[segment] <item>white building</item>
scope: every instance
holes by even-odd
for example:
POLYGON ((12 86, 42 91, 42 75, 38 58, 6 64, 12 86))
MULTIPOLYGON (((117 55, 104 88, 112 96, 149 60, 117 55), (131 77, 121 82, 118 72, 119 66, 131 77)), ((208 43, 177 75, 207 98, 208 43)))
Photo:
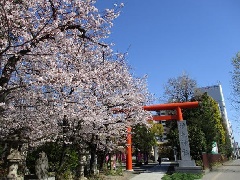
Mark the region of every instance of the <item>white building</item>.
POLYGON ((223 122, 225 123, 227 128, 227 132, 231 141, 231 145, 233 149, 235 146, 235 141, 234 139, 232 127, 227 115, 226 105, 225 104, 222 88, 222 87, 219 83, 219 85, 208 86, 206 87, 198 88, 198 89, 201 93, 205 93, 205 92, 217 102, 219 106, 222 118, 223 118, 223 122))
MULTIPOLYGON (((156 138, 158 145, 163 144, 168 142, 167 135, 169 131, 169 129, 166 125, 166 120, 163 120, 159 121, 154 121, 154 123, 157 123, 162 124, 164 132, 163 130, 163 134, 162 137, 156 137, 156 138)), ((155 162, 157 162, 158 158, 158 148, 160 147, 156 146, 154 147, 153 148, 152 153, 155 159, 155 162)), ((162 116, 166 115, 166 111, 164 110, 156 112, 156 115, 161 116, 162 116)))
MULTIPOLYGON (((167 143, 168 142, 167 135, 169 131, 169 129, 166 125, 166 120, 163 120, 159 121, 155 121, 155 123, 157 123, 162 124, 164 132, 163 130, 163 134, 161 138, 157 138, 159 144, 167 143)), ((163 116, 167 115, 167 114, 166 110, 162 110, 155 113, 159 116, 163 116)))

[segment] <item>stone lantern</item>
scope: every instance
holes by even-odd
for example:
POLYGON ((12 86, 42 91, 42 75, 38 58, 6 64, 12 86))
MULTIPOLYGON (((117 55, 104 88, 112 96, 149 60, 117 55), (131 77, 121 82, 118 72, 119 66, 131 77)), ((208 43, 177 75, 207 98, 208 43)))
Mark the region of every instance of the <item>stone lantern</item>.
POLYGON ((8 163, 8 172, 7 179, 12 180, 20 179, 18 177, 18 176, 17 172, 19 164, 22 158, 21 157, 20 152, 16 149, 12 149, 11 148, 10 153, 7 157, 8 163))
POLYGON ((22 145, 27 142, 25 139, 21 139, 18 134, 12 134, 14 135, 10 135, 5 141, 7 143, 8 147, 9 153, 6 159, 8 163, 8 172, 7 179, 10 180, 22 180, 25 178, 18 175, 18 169, 20 162, 24 159, 22 158, 20 150, 22 145))

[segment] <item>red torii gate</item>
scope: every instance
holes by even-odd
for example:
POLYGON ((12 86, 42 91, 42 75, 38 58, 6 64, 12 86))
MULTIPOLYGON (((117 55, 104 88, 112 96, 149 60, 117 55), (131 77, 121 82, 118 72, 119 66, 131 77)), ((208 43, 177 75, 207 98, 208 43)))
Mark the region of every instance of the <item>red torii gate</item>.
POLYGON ((198 101, 193 101, 195 102, 191 102, 175 103, 161 104, 145 106, 142 108, 147 111, 151 111, 168 110, 176 110, 176 115, 171 115, 157 116, 153 116, 153 120, 159 121, 160 120, 176 120, 180 121, 183 120, 181 109, 189 108, 193 108, 198 107, 198 101))
MULTIPOLYGON (((181 109, 190 108, 194 108, 198 107, 199 103, 200 102, 197 101, 193 102, 189 102, 177 103, 159 104, 155 105, 143 106, 143 109, 147 111, 151 111, 170 110, 176 110, 176 115, 171 115, 157 116, 153 116, 153 120, 157 121, 166 120, 174 120, 181 121, 183 120, 182 113, 181 109)), ((126 170, 132 171, 132 150, 131 146, 132 142, 131 133, 131 127, 128 127, 127 130, 127 140, 126 155, 127 153, 126 162, 126 170)))

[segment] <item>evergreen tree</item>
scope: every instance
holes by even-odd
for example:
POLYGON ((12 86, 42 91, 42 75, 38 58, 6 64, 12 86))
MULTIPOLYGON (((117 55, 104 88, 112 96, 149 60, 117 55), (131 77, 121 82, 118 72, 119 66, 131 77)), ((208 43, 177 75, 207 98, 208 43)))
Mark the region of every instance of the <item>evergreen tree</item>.
POLYGON ((200 102, 200 104, 199 108, 192 109, 188 109, 184 110, 184 115, 183 113, 184 119, 188 119, 188 124, 189 126, 199 128, 199 130, 203 132, 206 140, 206 150, 209 154, 212 150, 212 148, 213 142, 217 142, 218 146, 220 147, 226 144, 225 131, 224 129, 222 120, 217 102, 213 100, 210 96, 208 96, 206 92, 198 97, 194 98, 200 102))

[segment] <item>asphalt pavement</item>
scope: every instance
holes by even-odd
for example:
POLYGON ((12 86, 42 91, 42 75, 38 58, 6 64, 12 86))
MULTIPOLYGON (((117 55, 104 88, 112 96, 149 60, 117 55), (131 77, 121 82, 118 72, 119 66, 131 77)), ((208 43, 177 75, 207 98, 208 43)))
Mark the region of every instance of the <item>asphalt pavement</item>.
POLYGON ((133 180, 161 180, 162 176, 163 178, 164 174, 166 174, 171 163, 172 162, 162 162, 161 166, 155 163, 151 163, 147 165, 145 165, 139 168, 134 167, 134 173, 139 173, 138 175, 130 179, 133 180))
MULTIPOLYGON (((240 159, 236 160, 229 161, 219 166, 215 166, 211 171, 205 174, 204 175, 201 179, 202 180, 236 180, 240 179, 240 159)), ((138 175, 130 179, 133 180, 161 180, 161 178, 167 173, 169 166, 173 163, 171 162, 162 162, 161 166, 155 163, 151 163, 147 165, 144 165, 140 167, 134 167, 134 173, 138 173, 138 175)))
POLYGON ((202 180, 236 180, 240 179, 240 161, 238 158, 237 160, 229 161, 225 163, 222 163, 224 164, 217 167, 214 167, 213 170, 207 173, 203 176, 202 180))

